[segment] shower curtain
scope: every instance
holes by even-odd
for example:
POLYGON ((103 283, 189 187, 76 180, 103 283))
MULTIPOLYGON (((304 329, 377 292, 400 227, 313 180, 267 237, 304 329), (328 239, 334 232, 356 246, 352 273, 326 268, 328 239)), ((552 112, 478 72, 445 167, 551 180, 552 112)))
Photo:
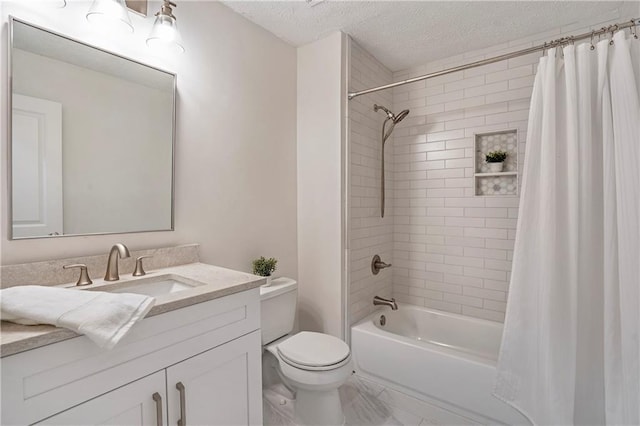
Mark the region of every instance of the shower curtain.
POLYGON ((639 42, 619 31, 612 40, 599 41, 592 52, 589 44, 565 46, 562 52, 551 50, 540 60, 533 90, 528 126, 524 169, 509 296, 494 395, 518 409, 535 424, 546 425, 639 425, 640 420, 640 115, 637 57, 630 54, 631 44, 639 42))

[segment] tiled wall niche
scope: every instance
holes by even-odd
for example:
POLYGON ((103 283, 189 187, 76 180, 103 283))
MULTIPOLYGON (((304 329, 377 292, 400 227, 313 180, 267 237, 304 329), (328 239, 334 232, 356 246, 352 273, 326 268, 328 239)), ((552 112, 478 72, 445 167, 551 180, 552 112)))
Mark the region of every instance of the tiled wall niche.
POLYGON ((475 155, 474 172, 475 183, 474 181, 475 193, 478 196, 510 196, 518 195, 518 140, 517 129, 485 133, 479 133, 474 136, 475 155), (486 161, 486 156, 489 152, 500 150, 507 153, 507 157, 502 166, 502 170, 498 172, 492 171, 489 165, 486 161))

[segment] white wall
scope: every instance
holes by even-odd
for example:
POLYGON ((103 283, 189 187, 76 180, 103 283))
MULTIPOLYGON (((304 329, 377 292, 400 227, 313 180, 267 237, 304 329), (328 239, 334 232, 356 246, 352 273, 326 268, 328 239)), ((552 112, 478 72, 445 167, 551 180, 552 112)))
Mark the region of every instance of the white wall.
MULTIPOLYGON (((384 262, 392 263, 393 247, 394 193, 393 182, 394 136, 389 137, 385 145, 385 174, 386 189, 385 218, 380 217, 381 161, 381 129, 386 116, 382 111, 374 112, 373 103, 392 108, 392 91, 386 90, 349 100, 349 166, 350 170, 349 197, 349 266, 350 270, 349 291, 349 323, 353 324, 376 309, 372 302, 375 295, 388 298, 392 296, 392 269, 385 269, 375 276, 371 270, 371 260, 375 254, 379 254, 384 262)), ((350 60, 349 91, 351 92, 387 84, 392 82, 392 72, 352 40, 350 40, 350 60)))
MULTIPOLYGON (((250 260, 261 255, 276 257, 280 260, 277 275, 297 276, 296 203, 296 50, 217 2, 180 2, 175 11, 186 49, 183 55, 151 54, 144 42, 153 22, 153 17, 142 18, 132 14, 135 34, 102 34, 83 18, 90 5, 89 1, 68 2, 66 9, 56 9, 40 1, 2 2, 1 78, 2 102, 0 128, 6 129, 6 100, 7 82, 6 55, 8 14, 149 64, 176 72, 178 77, 175 232, 166 232, 12 241, 7 241, 6 158, 7 133, 2 133, 1 162, 2 211, 1 264, 11 264, 56 258, 105 253, 114 242, 122 242, 134 249, 194 242, 201 243, 201 259, 206 262, 242 270, 250 270, 250 260)), ((150 16, 159 8, 159 2, 150 3, 150 16)))
POLYGON ((344 169, 345 153, 343 129, 343 118, 345 106, 345 88, 343 82, 345 76, 344 61, 346 38, 342 33, 335 33, 323 39, 298 48, 298 94, 297 98, 298 124, 298 150, 297 154, 298 180, 299 324, 301 329, 328 333, 339 337, 343 336, 344 309, 343 302, 344 245, 343 241, 344 205, 344 169))
MULTIPOLYGON (((536 67, 540 52, 489 65, 399 87, 393 90, 393 103, 396 110, 411 108, 411 117, 399 125, 395 133, 395 160, 394 296, 401 301, 451 312, 498 321, 504 320, 519 202, 518 196, 475 197, 473 172, 474 134, 517 128, 519 141, 518 170, 522 172, 530 100, 536 67)), ((441 70, 533 46, 563 36, 591 31, 590 25, 584 22, 493 47, 427 63, 415 68, 394 73, 394 81, 441 70)), ((594 22, 593 29, 632 17, 624 16, 611 22, 594 22)))

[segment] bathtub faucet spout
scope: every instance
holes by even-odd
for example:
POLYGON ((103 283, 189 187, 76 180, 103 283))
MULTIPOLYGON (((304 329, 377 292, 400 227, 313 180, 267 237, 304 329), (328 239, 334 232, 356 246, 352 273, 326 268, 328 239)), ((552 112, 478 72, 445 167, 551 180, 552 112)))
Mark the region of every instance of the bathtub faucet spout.
POLYGON ((392 310, 397 310, 398 308, 395 298, 388 299, 380 297, 381 296, 374 296, 373 303, 375 305, 385 305, 391 307, 392 310))

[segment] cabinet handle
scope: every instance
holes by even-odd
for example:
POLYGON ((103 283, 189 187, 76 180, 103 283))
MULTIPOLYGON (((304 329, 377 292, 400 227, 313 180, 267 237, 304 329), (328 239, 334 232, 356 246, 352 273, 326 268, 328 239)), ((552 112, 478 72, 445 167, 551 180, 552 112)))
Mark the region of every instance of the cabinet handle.
POLYGON ((178 389, 180 396, 180 418, 177 423, 178 426, 186 426, 186 402, 185 387, 182 382, 178 382, 176 385, 177 390, 178 389))
POLYGON ((163 406, 162 405, 162 398, 160 394, 156 392, 152 395, 152 397, 156 404, 156 408, 157 426, 163 426, 162 413, 163 406))

